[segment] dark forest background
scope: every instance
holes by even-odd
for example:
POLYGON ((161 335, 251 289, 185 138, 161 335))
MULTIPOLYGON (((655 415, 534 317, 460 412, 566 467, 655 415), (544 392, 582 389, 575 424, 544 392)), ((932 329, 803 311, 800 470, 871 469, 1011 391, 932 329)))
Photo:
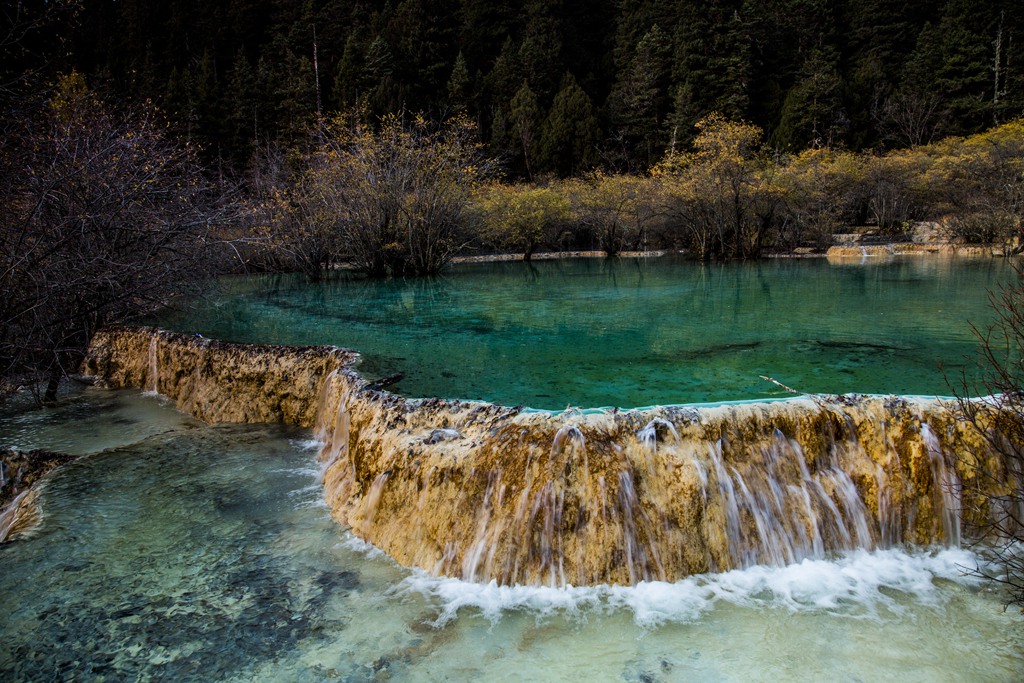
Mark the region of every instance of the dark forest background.
POLYGON ((151 100, 213 161, 230 170, 244 170, 260 145, 301 143, 316 117, 363 104, 368 116, 398 111, 419 112, 437 120, 462 111, 475 121, 490 151, 504 159, 511 179, 551 173, 566 176, 597 166, 620 173, 646 170, 672 146, 685 147, 695 134, 693 125, 712 111, 760 126, 769 145, 786 152, 817 145, 858 150, 905 147, 980 131, 1024 113, 1024 16, 1015 0, 410 0, 396 2, 249 0, 104 0, 67 4, 37 1, 8 3, 3 80, 7 89, 34 69, 37 79, 75 69, 116 99, 151 100))

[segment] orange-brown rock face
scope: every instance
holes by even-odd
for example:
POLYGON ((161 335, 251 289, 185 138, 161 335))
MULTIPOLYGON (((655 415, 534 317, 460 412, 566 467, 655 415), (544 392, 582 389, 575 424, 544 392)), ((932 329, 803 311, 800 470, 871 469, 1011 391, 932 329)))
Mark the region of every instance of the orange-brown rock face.
POLYGON ((100 331, 94 339, 84 364, 83 373, 100 377, 112 387, 139 387, 174 399, 180 409, 207 422, 282 422, 309 427, 315 422, 321 383, 330 371, 355 361, 356 353, 329 347, 288 347, 236 344, 145 328, 122 327, 100 331))
POLYGON ((879 398, 798 399, 784 402, 587 414, 526 413, 484 404, 410 400, 359 390, 351 375, 332 376, 319 429, 323 441, 326 498, 339 519, 401 562, 440 574, 503 584, 629 584, 644 580, 676 580, 687 575, 763 563, 782 564, 842 549, 883 547, 901 543, 959 542, 960 524, 957 496, 973 475, 951 457, 951 447, 970 438, 942 403, 879 398))
POLYGON ((403 564, 446 575, 505 584, 629 584, 644 580, 676 580, 687 575, 763 563, 781 564, 842 549, 883 547, 901 543, 958 542, 962 521, 974 522, 979 500, 993 486, 953 452, 966 449, 986 461, 986 447, 943 402, 877 397, 813 397, 770 403, 664 408, 636 411, 551 414, 470 402, 407 399, 370 389, 351 369, 355 354, 334 349, 296 349, 225 344, 147 330, 110 330, 96 342, 86 368, 117 386, 151 387, 177 400, 180 407, 207 421, 285 421, 314 427, 322 442, 325 494, 336 518, 403 564))
POLYGON ((0 543, 16 537, 22 532, 34 527, 41 517, 36 501, 44 479, 51 471, 64 464, 73 461, 77 456, 36 449, 28 452, 11 450, 0 452, 0 543))

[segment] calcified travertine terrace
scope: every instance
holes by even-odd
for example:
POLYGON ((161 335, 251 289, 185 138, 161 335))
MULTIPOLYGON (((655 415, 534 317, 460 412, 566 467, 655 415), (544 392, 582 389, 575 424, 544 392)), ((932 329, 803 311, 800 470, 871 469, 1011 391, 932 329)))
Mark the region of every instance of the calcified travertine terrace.
POLYGON ((118 327, 98 334, 84 368, 113 386, 135 386, 167 395, 186 411, 209 422, 281 421, 314 428, 321 441, 325 496, 336 518, 402 563, 439 574, 502 584, 576 585, 665 580, 763 563, 783 564, 844 549, 959 541, 961 524, 981 522, 982 478, 968 462, 994 461, 982 439, 955 417, 953 403, 896 397, 805 397, 779 402, 550 414, 475 402, 407 399, 372 389, 352 369, 358 355, 331 347, 279 347, 230 344, 149 329, 118 327), (982 458, 953 458, 954 451, 966 449, 982 458))

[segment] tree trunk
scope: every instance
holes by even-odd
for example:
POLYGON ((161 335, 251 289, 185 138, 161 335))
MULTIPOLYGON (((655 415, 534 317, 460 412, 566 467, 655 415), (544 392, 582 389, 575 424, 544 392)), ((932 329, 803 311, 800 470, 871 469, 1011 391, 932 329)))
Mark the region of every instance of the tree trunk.
POLYGON ((43 403, 56 403, 60 381, 63 375, 61 364, 55 354, 50 370, 47 385, 43 399, 43 403))

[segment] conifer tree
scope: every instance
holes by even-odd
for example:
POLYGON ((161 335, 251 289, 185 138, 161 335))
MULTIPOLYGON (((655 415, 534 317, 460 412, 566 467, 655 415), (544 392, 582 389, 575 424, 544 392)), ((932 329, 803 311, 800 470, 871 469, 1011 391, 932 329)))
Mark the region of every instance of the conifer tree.
POLYGON ((538 139, 542 122, 541 112, 536 96, 530 88, 528 82, 524 81, 522 86, 510 103, 510 113, 511 137, 520 145, 517 156, 522 159, 526 174, 531 180, 533 177, 532 163, 534 148, 538 139))
POLYGON ((500 52, 490 72, 485 78, 486 96, 490 106, 485 113, 490 130, 490 146, 493 154, 498 157, 513 156, 517 148, 511 134, 509 115, 510 102, 525 79, 525 75, 518 48, 509 36, 504 42, 500 52))
POLYGON ((638 42, 627 68, 620 73, 620 78, 612 92, 608 105, 612 128, 619 132, 633 154, 633 169, 647 168, 660 156, 665 144, 663 126, 668 106, 668 86, 671 46, 668 36, 655 24, 638 42))
POLYGON ((471 83, 469 73, 463 53, 460 51, 457 57, 447 84, 448 106, 453 112, 464 112, 469 104, 471 83))
POLYGON ((475 65, 491 65, 497 57, 505 41, 514 33, 519 4, 510 0, 463 0, 458 10, 459 34, 459 45, 467 61, 475 65))
POLYGON ((360 32, 355 31, 350 34, 346 40, 342 56, 337 65, 332 89, 334 102, 336 106, 343 109, 354 105, 361 97, 365 97, 370 84, 365 59, 365 55, 368 45, 364 44, 360 32))
POLYGON ((776 144, 782 148, 798 150, 810 147, 832 147, 842 144, 849 124, 842 101, 842 81, 837 68, 838 56, 827 47, 812 50, 805 63, 798 80, 787 94, 783 107, 781 120, 774 136, 776 144))
POLYGON ((298 54, 287 45, 283 39, 278 39, 275 58, 266 60, 264 75, 267 90, 274 104, 271 121, 276 139, 290 145, 304 135, 307 125, 316 112, 316 95, 312 61, 308 56, 298 54))
POLYGON ((538 165, 541 169, 554 172, 564 177, 580 173, 592 168, 598 164, 597 146, 600 138, 600 130, 591 99, 581 88, 572 74, 566 73, 560 90, 556 95, 542 129, 537 154, 538 165))
POLYGON ((992 74, 992 41, 996 38, 973 26, 973 6, 956 0, 950 0, 939 23, 926 25, 919 34, 914 50, 909 57, 903 73, 902 86, 904 92, 921 97, 931 93, 938 96, 937 125, 939 134, 966 134, 978 131, 991 122, 992 74))
POLYGON ((525 75, 543 103, 549 102, 558 84, 558 78, 563 69, 561 28, 557 13, 561 8, 561 1, 527 0, 524 9, 526 20, 523 38, 519 48, 519 52, 525 75))
POLYGON ((366 100, 373 112, 381 115, 390 112, 399 111, 403 105, 403 99, 401 95, 401 89, 394 76, 395 66, 395 59, 390 44, 379 34, 368 47, 364 64, 363 79, 367 87, 366 100))
POLYGON ((458 50, 455 46, 455 0, 401 0, 389 21, 384 35, 393 53, 393 76, 401 92, 401 101, 397 107, 405 106, 425 110, 439 108, 446 99, 446 86, 458 50))
POLYGON ((936 13, 937 0, 861 0, 848 4, 840 21, 848 27, 844 34, 843 59, 848 65, 846 69, 848 111, 851 119, 851 145, 858 148, 874 145, 892 135, 887 124, 879 125, 885 108, 906 99, 898 93, 901 73, 926 18, 936 13))
POLYGON ((727 0, 709 5, 694 2, 682 3, 673 38, 674 51, 669 96, 672 104, 667 123, 669 144, 685 144, 696 123, 713 111, 734 119, 746 117, 750 101, 751 64, 749 20, 737 1, 727 0))
POLYGON ((225 118, 226 136, 226 150, 229 156, 236 159, 247 159, 258 141, 262 98, 259 98, 257 76, 242 49, 237 52, 228 76, 227 91, 227 113, 225 118))
POLYGON ((508 37, 504 42, 491 70, 485 79, 491 102, 495 105, 502 105, 510 101, 517 91, 526 76, 519 50, 512 38, 508 37))

